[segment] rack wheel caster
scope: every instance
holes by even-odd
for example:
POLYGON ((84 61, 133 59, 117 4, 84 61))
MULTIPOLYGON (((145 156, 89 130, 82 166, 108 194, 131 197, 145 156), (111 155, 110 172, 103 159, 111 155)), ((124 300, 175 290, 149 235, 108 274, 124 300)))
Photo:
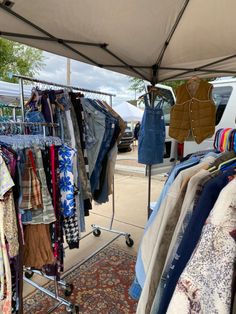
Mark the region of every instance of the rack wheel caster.
POLYGON ((74 289, 74 285, 72 284, 68 284, 65 286, 64 295, 67 297, 71 296, 71 294, 72 294, 74 289))
POLYGON ((31 279, 33 277, 34 273, 30 271, 25 271, 25 276, 27 279, 31 279))
POLYGON ((134 242, 132 238, 128 237, 126 240, 126 244, 128 247, 132 247, 134 244, 134 242))
POLYGON ((102 234, 101 233, 100 229, 96 229, 93 231, 93 235, 96 237, 98 237, 102 234))
POLYGON ((72 305, 74 306, 69 306, 66 308, 66 312, 68 313, 75 314, 79 313, 79 306, 77 305, 72 305))

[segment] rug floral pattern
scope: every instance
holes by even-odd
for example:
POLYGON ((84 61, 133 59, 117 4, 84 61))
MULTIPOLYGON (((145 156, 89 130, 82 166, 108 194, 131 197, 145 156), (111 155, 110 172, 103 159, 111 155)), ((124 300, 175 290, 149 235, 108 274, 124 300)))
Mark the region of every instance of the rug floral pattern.
MULTIPOLYGON (((67 274, 64 280, 69 283, 73 283, 75 288, 73 294, 67 299, 80 307, 80 313, 85 314, 135 314, 137 303, 130 297, 128 291, 134 277, 134 270, 136 258, 133 252, 128 252, 115 245, 111 245, 104 249, 83 265, 67 274)), ((41 292, 37 291, 24 299, 24 314, 45 314, 56 302, 41 292)), ((65 307, 61 306, 61 307, 57 309, 52 313, 65 313, 65 307)), ((52 290, 54 285, 50 282, 46 287, 52 290)), ((63 293, 59 294, 64 297, 63 293)))

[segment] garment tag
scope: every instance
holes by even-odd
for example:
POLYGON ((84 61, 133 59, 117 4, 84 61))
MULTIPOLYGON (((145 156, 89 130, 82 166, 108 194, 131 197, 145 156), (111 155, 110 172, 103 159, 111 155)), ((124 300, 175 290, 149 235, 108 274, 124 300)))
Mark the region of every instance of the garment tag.
POLYGON ((113 128, 115 128, 115 124, 113 122, 112 127, 113 128))

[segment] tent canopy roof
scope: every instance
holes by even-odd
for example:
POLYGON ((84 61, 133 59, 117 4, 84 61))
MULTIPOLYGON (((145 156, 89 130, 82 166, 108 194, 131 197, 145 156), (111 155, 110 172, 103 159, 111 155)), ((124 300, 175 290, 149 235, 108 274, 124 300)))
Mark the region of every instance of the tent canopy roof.
MULTIPOLYGON (((6 82, 4 81, 0 81, 0 102, 7 104, 10 103, 19 103, 20 101, 20 95, 19 84, 6 82)), ((24 95, 25 99, 29 99, 31 95, 31 92, 32 86, 24 86, 24 95)))
POLYGON ((44 0, 40 1, 24 0, 14 0, 13 6, 9 0, 0 0, 0 36, 23 43, 60 55, 115 71, 121 73, 141 78, 153 83, 174 79, 186 79, 194 74, 202 77, 221 76, 228 74, 236 75, 236 50, 234 41, 236 37, 236 0, 141 0, 105 0, 101 1, 87 0, 44 0))
POLYGON ((142 110, 127 102, 124 102, 116 106, 114 106, 114 110, 119 114, 124 121, 140 121, 142 120, 143 112, 142 110))

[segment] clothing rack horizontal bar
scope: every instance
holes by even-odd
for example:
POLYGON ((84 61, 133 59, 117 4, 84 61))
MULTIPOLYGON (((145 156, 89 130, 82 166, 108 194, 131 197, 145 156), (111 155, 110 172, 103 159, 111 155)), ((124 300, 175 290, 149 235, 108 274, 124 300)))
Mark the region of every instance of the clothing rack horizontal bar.
POLYGON ((61 84, 53 82, 42 80, 25 76, 13 74, 13 77, 21 79, 25 81, 27 81, 44 84, 47 85, 59 87, 64 88, 66 88, 83 92, 86 92, 100 95, 111 96, 116 96, 115 94, 107 93, 94 90, 87 89, 76 87, 74 86, 61 84))
POLYGON ((44 293, 53 299, 61 303, 60 304, 60 305, 64 305, 69 307, 69 308, 73 309, 74 305, 71 302, 64 299, 58 296, 54 293, 42 286, 38 284, 24 276, 23 277, 24 281, 31 285, 37 289, 44 293))
POLYGON ((60 126, 56 123, 52 123, 38 122, 27 122, 13 121, 5 122, 7 121, 1 122, 0 120, 0 124, 3 125, 11 125, 15 124, 20 125, 24 125, 28 126, 26 125, 37 126, 44 126, 53 127, 57 127, 60 126))

